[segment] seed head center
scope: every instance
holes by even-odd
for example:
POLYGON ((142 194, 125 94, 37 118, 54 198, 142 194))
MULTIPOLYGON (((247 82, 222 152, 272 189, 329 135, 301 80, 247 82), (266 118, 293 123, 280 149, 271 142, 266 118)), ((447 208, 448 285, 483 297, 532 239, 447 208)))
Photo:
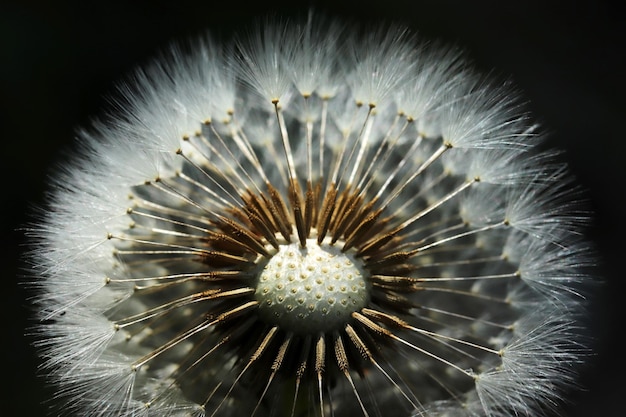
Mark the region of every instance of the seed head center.
POLYGON ((315 239, 309 239, 304 249, 297 243, 281 245, 278 251, 263 267, 257 279, 255 297, 259 304, 260 315, 263 320, 273 325, 277 325, 285 330, 300 334, 313 334, 332 331, 340 327, 349 321, 352 313, 364 307, 369 300, 369 290, 361 261, 348 253, 344 253, 337 247, 324 244, 319 245, 315 239))

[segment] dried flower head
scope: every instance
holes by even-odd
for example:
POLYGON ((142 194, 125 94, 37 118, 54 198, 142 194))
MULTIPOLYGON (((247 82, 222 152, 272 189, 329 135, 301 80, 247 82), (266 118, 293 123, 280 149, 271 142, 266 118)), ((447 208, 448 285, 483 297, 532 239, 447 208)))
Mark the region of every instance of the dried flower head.
POLYGON ((273 22, 223 48, 208 36, 190 45, 176 46, 124 84, 110 114, 79 133, 80 155, 56 176, 48 210, 31 232, 37 244, 30 257, 37 273, 38 307, 43 320, 37 329, 45 369, 68 413, 98 416, 265 416, 344 416, 348 415, 475 416, 541 415, 558 407, 563 391, 574 383, 575 367, 581 356, 578 316, 583 310, 579 289, 591 257, 579 230, 586 217, 577 210, 571 179, 552 154, 537 151, 540 135, 512 88, 475 72, 456 49, 420 42, 407 31, 389 26, 347 33, 339 23, 317 17, 298 23, 273 22))

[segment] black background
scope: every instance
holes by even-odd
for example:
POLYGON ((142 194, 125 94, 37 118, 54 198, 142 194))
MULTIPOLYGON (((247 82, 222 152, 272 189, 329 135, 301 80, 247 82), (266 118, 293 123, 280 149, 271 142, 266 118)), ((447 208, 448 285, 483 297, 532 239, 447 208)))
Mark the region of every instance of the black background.
MULTIPOLYGON (((395 21, 408 25, 424 37, 450 41, 464 47, 479 68, 510 76, 531 101, 531 108, 547 130, 552 132, 549 144, 566 150, 565 157, 585 188, 597 218, 589 234, 603 255, 598 272, 606 281, 604 294, 597 297, 593 326, 598 342, 595 356, 582 378, 588 389, 571 397, 575 404, 563 411, 568 416, 623 416, 623 396, 626 391, 626 346, 618 339, 624 328, 624 277, 626 249, 626 155, 626 69, 623 63, 625 20, 617 5, 604 1, 442 1, 396 0, 326 1, 313 2, 321 12, 359 22, 395 21)), ((307 11, 308 2, 283 2, 201 1, 105 1, 77 4, 57 2, 4 2, 0 7, 0 190, 2 213, 0 294, 2 337, 0 343, 5 372, 1 415, 41 416, 46 408, 39 403, 47 396, 35 376, 36 358, 24 334, 28 314, 26 292, 18 285, 23 237, 18 228, 27 221, 30 207, 42 203, 48 172, 71 152, 75 126, 84 125, 105 103, 103 96, 112 91, 113 83, 172 40, 186 38, 208 30, 225 35, 249 25, 256 17, 275 12, 288 16, 307 11)))

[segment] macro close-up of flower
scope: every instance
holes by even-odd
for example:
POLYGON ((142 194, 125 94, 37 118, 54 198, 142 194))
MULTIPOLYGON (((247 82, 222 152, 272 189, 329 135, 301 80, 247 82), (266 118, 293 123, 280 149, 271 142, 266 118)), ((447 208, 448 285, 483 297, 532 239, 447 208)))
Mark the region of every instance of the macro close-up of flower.
POLYGON ((105 110, 79 131, 75 154, 54 173, 46 207, 26 230, 32 247, 28 254, 38 322, 34 330, 42 371, 54 392, 59 414, 99 416, 511 416, 549 416, 559 412, 565 393, 577 387, 578 368, 589 353, 585 337, 586 287, 595 278, 589 271, 595 260, 591 244, 583 236, 589 218, 574 179, 556 151, 543 149, 545 134, 511 81, 477 71, 459 48, 424 39, 399 24, 362 27, 312 13, 301 19, 266 19, 226 41, 209 35, 174 44, 119 83, 105 110))

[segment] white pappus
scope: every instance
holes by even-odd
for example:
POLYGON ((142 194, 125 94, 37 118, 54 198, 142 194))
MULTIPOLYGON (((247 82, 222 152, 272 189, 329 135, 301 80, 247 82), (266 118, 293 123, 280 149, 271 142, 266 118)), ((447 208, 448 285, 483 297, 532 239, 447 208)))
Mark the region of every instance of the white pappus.
POLYGON ((374 30, 343 25, 314 14, 304 21, 268 21, 223 46, 210 37, 174 46, 121 84, 111 110, 79 133, 77 156, 55 174, 47 208, 29 229, 32 249, 29 253, 40 323, 34 326, 45 374, 55 388, 61 413, 95 416, 473 416, 548 415, 559 410, 565 392, 576 385, 576 366, 586 355, 581 318, 585 313, 584 287, 594 258, 582 232, 588 216, 580 210, 569 174, 552 153, 540 152, 541 134, 512 86, 476 72, 457 49, 420 40, 408 30, 390 25, 374 30))

